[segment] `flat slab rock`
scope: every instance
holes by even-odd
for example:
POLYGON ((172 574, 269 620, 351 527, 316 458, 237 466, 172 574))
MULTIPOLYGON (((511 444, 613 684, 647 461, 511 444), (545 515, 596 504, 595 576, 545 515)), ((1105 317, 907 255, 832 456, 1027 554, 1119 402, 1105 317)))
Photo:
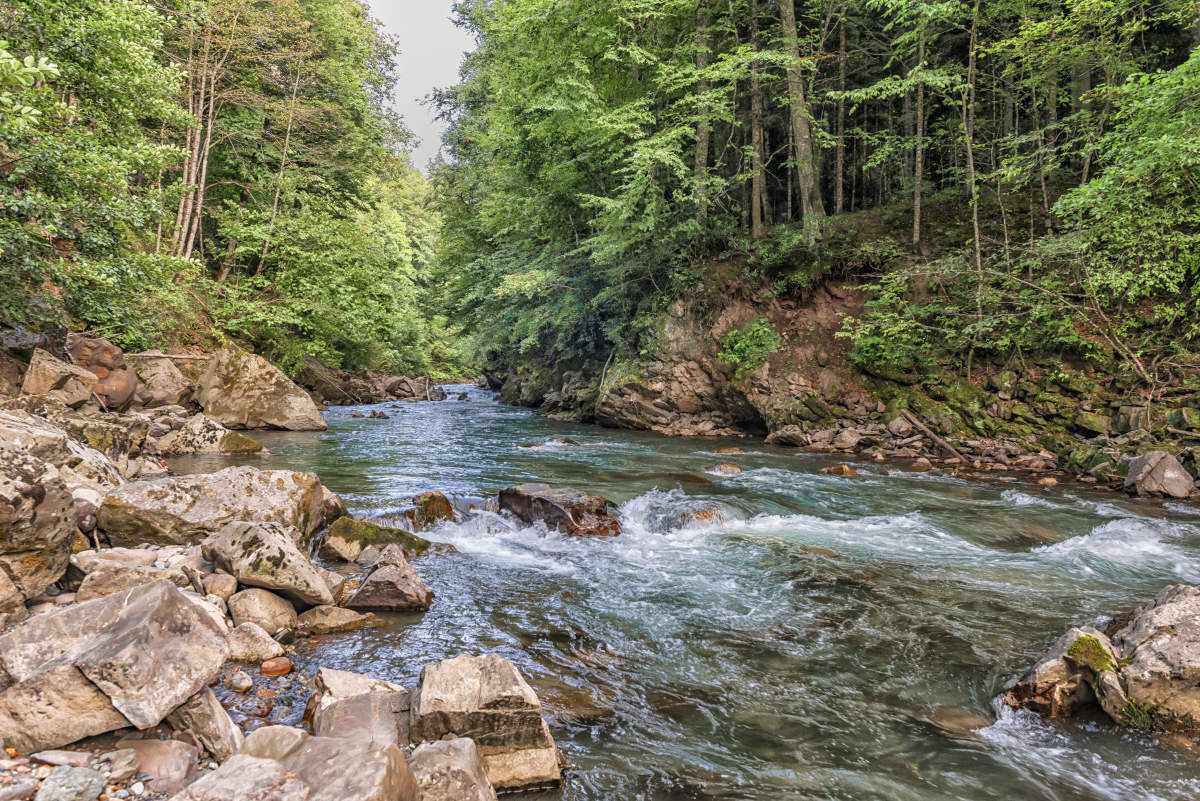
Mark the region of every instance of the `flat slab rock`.
POLYGON ((509 512, 526 524, 541 522, 550 528, 575 536, 615 536, 621 533, 621 526, 615 515, 616 508, 609 500, 600 496, 588 495, 572 489, 553 488, 545 484, 530 483, 507 488, 499 494, 499 508, 509 512))
POLYGON ((519 790, 555 786, 561 782, 557 749, 542 716, 541 704, 535 693, 511 662, 496 654, 481 656, 463 655, 425 667, 412 698, 411 735, 414 742, 433 742, 449 737, 470 737, 477 745, 491 784, 498 790, 519 790))
POLYGON ((280 726, 269 726, 257 730, 247 737, 242 752, 174 797, 173 801, 339 801, 420 801, 419 789, 402 752, 395 746, 377 748, 361 741, 312 736, 300 729, 280 726))
POLYGON ((35 616, 0 637, 0 737, 7 746, 26 752, 56 748, 86 737, 133 725, 142 729, 155 725, 205 687, 230 653, 223 633, 211 619, 169 582, 160 580, 118 594, 35 616))
POLYGON ((324 524, 323 503, 326 491, 315 474, 281 470, 264 470, 243 466, 227 468, 213 473, 131 482, 106 495, 97 513, 98 527, 107 534, 114 545, 184 545, 198 543, 232 521, 269 522, 296 529, 304 541, 324 524))

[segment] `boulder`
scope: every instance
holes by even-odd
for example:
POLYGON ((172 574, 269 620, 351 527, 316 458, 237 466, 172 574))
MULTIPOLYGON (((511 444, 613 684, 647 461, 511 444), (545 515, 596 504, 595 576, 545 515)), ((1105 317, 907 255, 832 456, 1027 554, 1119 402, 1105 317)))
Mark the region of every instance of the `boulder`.
MULTIPOLYGON (((236 662, 250 662, 259 663, 284 655, 285 648, 269 634, 259 623, 244 618, 228 634, 230 653, 229 660, 236 662)), ((275 621, 263 620, 269 624, 275 621)))
POLYGON ((496 654, 482 656, 463 655, 424 667, 412 697, 411 735, 414 742, 432 742, 448 738, 468 736, 477 744, 489 781, 499 791, 514 791, 559 785, 561 781, 556 747, 542 716, 541 704, 534 692, 512 663, 496 654))
POLYGON ((273 634, 282 629, 295 629, 298 623, 296 612, 292 604, 283 598, 263 589, 253 588, 237 593, 229 598, 228 605, 235 627, 239 627, 246 622, 255 623, 268 633, 273 634))
POLYGON ((381 748, 393 745, 403 748, 409 745, 409 693, 404 690, 362 693, 325 704, 316 709, 312 717, 312 732, 317 736, 353 739, 381 748))
POLYGON ((455 516, 453 507, 445 495, 439 492, 432 491, 419 494, 413 497, 413 507, 403 513, 415 531, 420 531, 434 526, 442 522, 453 521, 455 516))
POLYGON ((375 747, 358 740, 310 736, 302 730, 268 725, 247 736, 243 751, 216 770, 193 783, 172 801, 334 801, 419 801, 418 788, 402 752, 395 746, 375 747))
POLYGON ((168 723, 177 731, 190 731, 214 759, 221 762, 226 761, 240 750, 244 742, 243 733, 234 723, 211 689, 206 687, 173 711, 167 718, 168 723))
POLYGON ((1174 456, 1164 451, 1152 451, 1134 458, 1129 465, 1129 470, 1124 485, 1126 491, 1133 492, 1140 496, 1161 496, 1184 499, 1190 496, 1195 486, 1194 479, 1174 456))
MULTIPOLYGON (((0 573, 25 598, 36 596, 64 575, 69 563, 71 543, 75 533, 73 499, 58 470, 52 464, 0 442, 0 573)), ((7 587, 0 587, 0 594, 9 592, 7 587)))
POLYGON ((299 627, 307 629, 311 634, 318 635, 362 629, 374 625, 377 621, 376 617, 370 613, 361 614, 350 609, 327 605, 315 607, 299 615, 298 622, 299 627))
POLYGON ((364 611, 408 612, 429 610, 434 595, 424 584, 405 558, 400 548, 391 544, 384 551, 376 565, 355 594, 345 605, 350 609, 364 611))
POLYGON ((81 442, 59 426, 44 418, 21 410, 0 411, 0 441, 49 463, 65 473, 63 479, 76 486, 90 484, 103 489, 120 485, 123 481, 119 467, 105 454, 81 442))
POLYGON ((86 602, 135 588, 160 579, 165 579, 182 588, 187 587, 189 583, 185 575, 179 570, 169 570, 152 567, 122 566, 114 563, 110 566, 103 566, 87 573, 79 586, 76 596, 77 602, 86 602))
POLYGON ((242 350, 231 344, 212 355, 199 380, 197 398, 204 412, 229 428, 239 429, 270 428, 304 431, 325 430, 327 426, 311 397, 277 368, 261 357, 242 350))
POLYGON ((363 674, 320 667, 317 671, 314 682, 314 690, 304 713, 304 719, 311 725, 317 713, 331 704, 363 694, 408 692, 401 686, 397 684, 363 674))
POLYGON ((0 740, 24 752, 59 747, 77 740, 132 725, 144 729, 155 725, 207 685, 230 653, 223 633, 170 582, 160 580, 128 591, 33 617, 0 637, 0 740))
POLYGON ((421 792, 421 801, 497 801, 496 793, 487 777, 480 754, 474 741, 468 738, 456 738, 424 743, 414 750, 409 759, 409 764, 421 792))
POLYGON ((264 450, 263 446, 255 440, 239 432, 230 430, 214 419, 204 414, 198 414, 191 417, 182 428, 171 431, 158 439, 154 446, 160 455, 167 456, 200 453, 216 453, 233 454, 256 453, 264 450))
POLYGON ((85 369, 57 359, 45 350, 39 348, 34 350, 30 364, 25 374, 22 385, 22 393, 28 395, 43 395, 59 401, 70 407, 74 408, 82 405, 90 400, 98 379, 95 374, 85 369))
POLYGON ((26 368, 25 364, 12 356, 4 350, 0 350, 0 398, 14 397, 20 395, 23 376, 26 368))
POLYGON ((227 468, 213 473, 131 482, 109 493, 104 499, 97 514, 98 524, 115 545, 147 543, 161 545, 198 543, 231 521, 271 522, 296 529, 303 541, 323 525, 323 500, 325 491, 315 474, 280 470, 261 470, 245 466, 227 468))
POLYGON ((587 495, 571 489, 555 489, 543 484, 525 484, 504 489, 499 495, 499 507, 509 512, 525 523, 543 522, 549 527, 576 536, 615 536, 621 532, 620 522, 615 518, 615 506, 604 497, 587 495))
POLYGON ((1187 585, 1166 586, 1152 601, 1120 620, 1124 624, 1110 636, 1090 627, 1073 628, 1056 642, 1050 651, 1002 700, 1012 706, 1027 708, 1048 716, 1069 716, 1093 701, 1118 724, 1153 730, 1196 729, 1200 722, 1200 689, 1195 678, 1200 675, 1200 589, 1187 585))
POLYGON ((149 776, 147 787, 150 792, 171 795, 177 793, 193 781, 201 750, 194 745, 180 740, 125 738, 117 742, 117 748, 133 750, 137 754, 139 762, 139 772, 149 776))
POLYGON ((394 544, 411 553, 419 553, 427 551, 430 545, 428 541, 402 529, 383 526, 367 521, 354 519, 348 516, 342 516, 335 519, 322 539, 317 553, 321 558, 337 561, 353 562, 357 560, 365 548, 375 545, 382 548, 394 544))
POLYGON ((138 382, 138 375, 126 362, 122 350, 105 338, 86 338, 70 332, 66 339, 66 350, 74 364, 94 374, 98 379, 91 391, 100 399, 106 409, 122 409, 128 406, 133 399, 138 382))
POLYGON ((0 633, 28 617, 28 611, 25 605, 25 596, 16 586, 4 571, 0 569, 0 633))
POLYGON ((170 358, 160 358, 136 359, 134 367, 140 382, 137 392, 138 400, 147 407, 157 407, 165 405, 181 405, 190 401, 193 391, 193 386, 170 358))
POLYGON ((202 544, 202 556, 217 568, 235 576, 241 585, 271 590, 299 604, 309 606, 334 604, 334 598, 323 576, 314 567, 306 554, 297 547, 298 533, 274 523, 259 523, 235 521, 208 537, 202 544))

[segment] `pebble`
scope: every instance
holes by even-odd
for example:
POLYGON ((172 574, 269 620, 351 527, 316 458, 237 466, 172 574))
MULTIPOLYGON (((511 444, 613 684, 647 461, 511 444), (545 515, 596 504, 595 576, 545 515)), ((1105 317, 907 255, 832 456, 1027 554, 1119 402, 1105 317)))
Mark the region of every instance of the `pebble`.
POLYGON ((252 688, 253 684, 251 677, 243 671, 236 671, 224 680, 225 685, 229 690, 239 693, 244 693, 248 691, 252 688))
POLYGON ((139 781, 130 786, 129 790, 133 795, 138 796, 142 795, 145 791, 145 787, 144 783, 139 781))
POLYGON ((32 760, 46 764, 56 766, 69 766, 86 767, 92 762, 93 756, 87 752, 63 750, 47 750, 30 755, 32 760))
POLYGON ((134 749, 120 749, 106 754, 101 758, 110 764, 108 775, 111 782, 122 782, 135 776, 140 766, 140 758, 134 749))
POLYGON ((289 659, 285 657, 277 657, 263 662, 260 666, 260 671, 262 675, 266 677, 285 676, 292 670, 292 665, 289 659))

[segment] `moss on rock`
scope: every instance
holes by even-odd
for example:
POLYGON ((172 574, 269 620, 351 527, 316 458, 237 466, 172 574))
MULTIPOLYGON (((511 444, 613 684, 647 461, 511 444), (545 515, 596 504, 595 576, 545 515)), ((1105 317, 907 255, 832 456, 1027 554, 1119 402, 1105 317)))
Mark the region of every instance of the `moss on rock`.
POLYGON ((430 542, 412 533, 402 529, 377 525, 368 521, 359 520, 346 516, 338 519, 330 526, 326 538, 336 537, 356 544, 364 548, 374 545, 383 546, 396 544, 406 551, 415 552, 425 552, 430 548, 430 542))

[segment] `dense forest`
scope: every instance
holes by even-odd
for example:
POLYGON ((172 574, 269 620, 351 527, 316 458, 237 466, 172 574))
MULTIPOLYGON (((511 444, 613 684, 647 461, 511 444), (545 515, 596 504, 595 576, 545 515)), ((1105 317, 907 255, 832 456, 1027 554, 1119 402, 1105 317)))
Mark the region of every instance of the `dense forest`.
POLYGON ((447 139, 453 159, 436 177, 445 217, 442 254, 461 314, 485 344, 511 362, 539 354, 568 359, 617 351, 636 355, 654 315, 673 299, 698 293, 718 264, 731 264, 772 297, 800 297, 830 275, 864 281, 872 298, 859 318, 846 321, 858 366, 906 370, 936 361, 970 375, 973 364, 1018 353, 1068 353, 1120 366, 1151 385, 1176 368, 1193 367, 1200 280, 1200 148, 1200 15, 1197 2, 1123 0, 902 2, 898 0, 583 2, 465 0, 460 22, 478 33, 480 47, 465 63, 462 83, 440 97, 454 124, 447 139))
POLYGON ((220 0, 150 4, 128 0, 23 0, 0 8, 0 300, 0 317, 12 325, 99 332, 130 349, 235 337, 261 349, 290 371, 308 354, 338 367, 451 372, 461 370, 453 337, 430 301, 438 219, 429 186, 404 155, 408 132, 388 107, 396 82, 393 45, 359 0, 220 0))

